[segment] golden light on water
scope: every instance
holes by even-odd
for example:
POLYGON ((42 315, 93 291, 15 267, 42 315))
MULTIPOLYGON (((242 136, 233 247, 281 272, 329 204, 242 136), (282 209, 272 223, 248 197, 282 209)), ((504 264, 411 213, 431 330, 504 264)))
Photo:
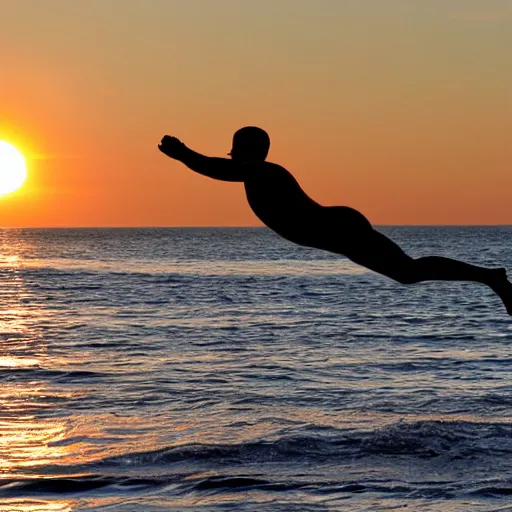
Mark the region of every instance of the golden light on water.
POLYGON ((22 186, 26 179, 27 175, 25 160, 21 152, 11 144, 5 141, 0 141, 0 196, 16 191, 22 186))
POLYGON ((0 509, 1 510, 6 510, 20 512, 71 512, 73 509, 72 501, 59 499, 50 501, 43 501, 36 499, 9 499, 1 501, 0 506, 9 507, 0 509))

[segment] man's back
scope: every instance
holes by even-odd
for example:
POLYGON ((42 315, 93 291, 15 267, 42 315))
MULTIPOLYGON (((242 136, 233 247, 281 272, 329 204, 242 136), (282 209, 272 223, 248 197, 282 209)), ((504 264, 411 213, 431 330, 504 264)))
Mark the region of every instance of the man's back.
POLYGON ((297 242, 297 237, 303 238, 308 235, 310 225, 312 220, 316 218, 322 207, 306 194, 292 174, 279 165, 268 162, 250 164, 244 164, 244 184, 248 203, 255 214, 264 224, 284 237, 297 242))

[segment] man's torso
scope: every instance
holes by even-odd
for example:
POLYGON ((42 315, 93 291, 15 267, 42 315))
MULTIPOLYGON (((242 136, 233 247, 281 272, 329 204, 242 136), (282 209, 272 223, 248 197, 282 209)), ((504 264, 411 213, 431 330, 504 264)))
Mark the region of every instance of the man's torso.
POLYGON ((295 178, 285 169, 278 165, 266 162, 259 164, 244 164, 248 169, 244 183, 248 202, 256 216, 267 226, 282 236, 294 242, 306 245, 307 240, 313 236, 317 217, 323 207, 311 199, 302 189, 295 178))

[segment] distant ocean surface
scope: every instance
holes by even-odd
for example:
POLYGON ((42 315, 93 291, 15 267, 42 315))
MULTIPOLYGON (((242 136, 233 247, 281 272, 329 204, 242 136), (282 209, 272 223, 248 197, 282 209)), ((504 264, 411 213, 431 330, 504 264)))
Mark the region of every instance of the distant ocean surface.
MULTIPOLYGON (((295 246, 263 228, 194 229, 0 229, 0 511, 188 511, 284 511, 512 511, 512 321, 499 300, 485 287, 469 283, 425 283, 406 287, 357 266, 340 256, 295 246)), ((512 273, 512 227, 379 227, 414 256, 438 254, 488 266, 505 266, 512 273)))

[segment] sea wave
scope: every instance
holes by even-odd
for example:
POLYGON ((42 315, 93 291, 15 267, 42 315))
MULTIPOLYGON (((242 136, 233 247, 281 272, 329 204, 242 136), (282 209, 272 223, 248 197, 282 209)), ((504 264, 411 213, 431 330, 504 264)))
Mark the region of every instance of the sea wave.
POLYGON ((104 459, 99 463, 103 465, 129 466, 166 465, 182 461, 195 462, 207 459, 210 463, 233 464, 243 464, 282 461, 292 462, 296 460, 325 461, 337 461, 377 455, 388 456, 434 457, 443 456, 454 459, 469 458, 482 454, 487 456, 512 454, 512 423, 489 423, 481 422, 424 420, 413 422, 401 421, 378 429, 367 431, 348 431, 333 429, 322 429, 322 435, 311 435, 301 434, 289 436, 282 436, 273 440, 264 440, 235 444, 187 444, 165 448, 154 451, 132 453, 104 459))

